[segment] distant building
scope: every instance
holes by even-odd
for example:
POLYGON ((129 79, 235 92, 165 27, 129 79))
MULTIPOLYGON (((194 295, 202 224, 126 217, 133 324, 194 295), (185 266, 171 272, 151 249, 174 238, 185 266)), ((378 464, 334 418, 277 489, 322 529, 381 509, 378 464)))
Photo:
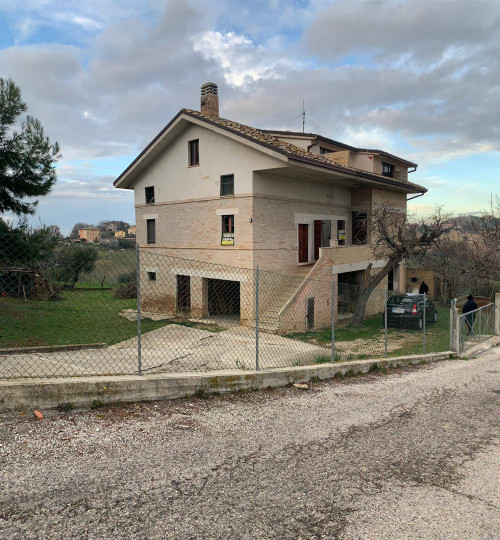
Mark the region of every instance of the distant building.
POLYGON ((86 227, 88 228, 79 229, 79 233, 80 241, 85 240, 83 241, 90 242, 95 242, 100 240, 100 231, 98 228, 94 227, 86 227))
POLYGON ((124 238, 126 237, 126 233, 125 232, 121 230, 117 230, 114 235, 116 239, 117 238, 124 238))
POLYGON ((130 225, 128 223, 121 221, 116 221, 115 220, 111 221, 103 222, 102 224, 105 229, 105 230, 110 231, 114 233, 118 230, 121 229, 126 228, 130 225))
POLYGON ((129 227, 127 232, 128 232, 129 235, 136 235, 136 225, 132 225, 134 226, 129 227))

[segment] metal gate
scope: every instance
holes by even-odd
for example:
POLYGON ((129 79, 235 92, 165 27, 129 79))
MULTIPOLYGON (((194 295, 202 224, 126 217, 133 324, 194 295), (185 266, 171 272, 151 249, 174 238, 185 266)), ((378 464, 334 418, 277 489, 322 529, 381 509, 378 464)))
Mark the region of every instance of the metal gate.
POLYGON ((458 329, 459 331, 459 352, 461 353, 468 350, 472 347, 492 337, 495 333, 495 303, 490 303, 486 305, 468 313, 459 315, 458 329))

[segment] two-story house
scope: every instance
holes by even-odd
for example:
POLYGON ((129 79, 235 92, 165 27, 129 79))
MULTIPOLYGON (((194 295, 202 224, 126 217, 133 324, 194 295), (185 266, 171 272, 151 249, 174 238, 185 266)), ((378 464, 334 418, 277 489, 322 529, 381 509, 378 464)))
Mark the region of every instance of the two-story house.
MULTIPOLYGON (((358 148, 312 133, 261 130, 219 117, 218 85, 207 83, 202 86, 200 111, 182 109, 114 182, 115 187, 134 190, 138 244, 147 252, 235 267, 276 272, 294 277, 293 284, 274 297, 273 317, 279 318, 298 294, 297 280, 335 277, 339 283, 360 283, 361 275, 370 263, 377 269, 385 262, 374 260, 370 248, 369 212, 372 204, 388 201, 406 210, 407 199, 424 193, 427 189, 408 181, 408 173, 416 170, 416 164, 380 150, 358 148)), ((244 308, 244 283, 231 273, 227 278, 188 272, 163 276, 154 268, 145 270, 145 291, 152 293, 157 286, 162 306, 169 305, 169 310, 190 309, 195 316, 207 316, 217 311, 207 293, 216 281, 220 291, 233 295, 239 290, 241 319, 250 319, 251 306, 244 308)), ((391 287, 397 289, 404 286, 403 268, 397 267, 389 278, 391 287)))

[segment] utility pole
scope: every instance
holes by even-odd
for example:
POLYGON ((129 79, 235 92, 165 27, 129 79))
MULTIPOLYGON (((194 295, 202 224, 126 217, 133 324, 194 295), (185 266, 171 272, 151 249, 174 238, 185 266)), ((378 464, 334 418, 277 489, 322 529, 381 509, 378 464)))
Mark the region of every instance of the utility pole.
POLYGON ((302 122, 302 132, 305 133, 305 104, 303 100, 302 122))

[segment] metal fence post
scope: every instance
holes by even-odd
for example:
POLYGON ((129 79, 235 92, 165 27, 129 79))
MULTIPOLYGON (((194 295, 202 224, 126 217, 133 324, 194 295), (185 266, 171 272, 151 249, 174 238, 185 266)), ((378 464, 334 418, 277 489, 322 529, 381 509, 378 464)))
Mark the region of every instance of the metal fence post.
POLYGON ((423 304, 423 354, 427 353, 426 352, 426 297, 426 293, 424 293, 423 304))
POLYGON ((335 361, 335 279, 333 276, 332 281, 332 287, 331 294, 332 292, 331 301, 331 360, 333 364, 335 361))
POLYGON ((482 309, 479 309, 479 328, 478 337, 478 341, 481 341, 481 317, 482 309))
POLYGON ((256 293, 255 298, 256 322, 255 326, 256 336, 255 335, 256 353, 255 359, 256 365, 256 370, 259 371, 259 267, 257 264, 256 271, 256 293))
POLYGON ((136 243, 136 272, 137 294, 137 339, 137 347, 138 369, 138 374, 142 376, 142 354, 141 331, 141 309, 140 286, 140 248, 138 243, 136 243))
POLYGON ((389 357, 388 356, 388 315, 387 311, 388 307, 388 288, 386 288, 385 291, 384 312, 384 338, 385 354, 385 358, 389 357))
POLYGON ((457 299, 451 299, 450 310, 450 350, 455 350, 456 344, 456 340, 455 336, 456 326, 455 320, 456 314, 456 310, 455 308, 457 299))

